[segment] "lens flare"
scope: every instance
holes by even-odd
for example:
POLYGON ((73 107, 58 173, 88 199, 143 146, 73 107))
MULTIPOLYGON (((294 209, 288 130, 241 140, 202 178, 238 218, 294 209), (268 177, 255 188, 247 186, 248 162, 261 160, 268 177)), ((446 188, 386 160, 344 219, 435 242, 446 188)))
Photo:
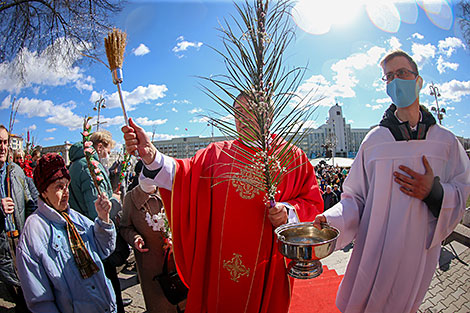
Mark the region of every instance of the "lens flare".
POLYGON ((417 2, 420 6, 425 12, 430 21, 436 26, 445 30, 450 30, 453 24, 453 13, 451 8, 447 1, 443 0, 435 1, 437 0, 424 0, 417 2))
POLYGON ((392 33, 396 33, 400 27, 401 21, 400 15, 396 7, 393 3, 383 2, 378 2, 374 3, 370 1, 366 6, 366 11, 371 22, 378 28, 386 32, 392 33))
POLYGON ((409 24, 414 24, 417 22, 418 16, 418 10, 419 8, 415 1, 411 2, 409 1, 407 2, 396 2, 395 5, 400 15, 401 21, 402 22, 409 24))
POLYGON ((365 7, 369 20, 378 28, 385 32, 394 33, 398 32, 402 22, 409 24, 414 24, 418 21, 419 8, 421 8, 432 23, 436 26, 445 30, 450 30, 454 22, 452 9, 448 0, 349 0, 331 0, 325 1, 303 0, 298 0, 293 8, 292 13, 293 18, 298 27, 307 32, 316 35, 320 35, 328 33, 331 29, 333 25, 343 25, 352 23, 362 8, 365 7))
POLYGON ((293 19, 297 26, 306 32, 317 35, 320 35, 328 33, 333 25, 345 25, 353 22, 353 21, 357 16, 363 5, 362 1, 340 0, 319 1, 305 0, 299 0, 292 9, 292 13, 293 19))

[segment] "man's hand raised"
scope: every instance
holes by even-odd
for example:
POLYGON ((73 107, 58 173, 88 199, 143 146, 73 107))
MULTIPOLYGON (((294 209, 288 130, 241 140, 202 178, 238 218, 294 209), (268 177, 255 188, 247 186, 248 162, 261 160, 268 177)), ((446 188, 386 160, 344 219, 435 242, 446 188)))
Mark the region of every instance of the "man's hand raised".
POLYGON ((144 163, 148 165, 153 162, 157 151, 155 147, 151 142, 150 139, 142 128, 133 122, 132 118, 129 118, 129 126, 125 125, 121 129, 124 135, 125 145, 128 153, 132 155, 137 150, 139 155, 142 159, 144 163))

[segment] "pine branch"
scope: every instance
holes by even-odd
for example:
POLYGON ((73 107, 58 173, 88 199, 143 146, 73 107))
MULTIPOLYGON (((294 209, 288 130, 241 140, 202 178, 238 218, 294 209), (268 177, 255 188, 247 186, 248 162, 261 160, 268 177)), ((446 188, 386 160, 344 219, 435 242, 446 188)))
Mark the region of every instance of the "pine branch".
POLYGON ((239 18, 231 16, 220 29, 223 50, 213 49, 222 57, 228 74, 202 79, 212 87, 202 84, 203 91, 227 112, 235 117, 235 121, 244 126, 244 131, 236 130, 236 123, 226 120, 222 114, 206 117, 223 133, 250 145, 236 145, 233 165, 234 171, 219 176, 216 185, 229 180, 243 182, 258 190, 266 193, 268 199, 273 205, 277 187, 286 174, 299 167, 299 156, 295 156, 296 144, 304 138, 303 127, 317 107, 318 101, 311 101, 311 94, 301 97, 294 92, 299 88, 305 72, 305 67, 287 68, 284 63, 284 54, 295 37, 290 17, 292 5, 290 0, 271 2, 267 0, 256 0, 250 3, 246 0, 241 4, 234 3, 239 18), (250 172, 250 179, 242 178, 239 173, 242 170, 250 172), (242 101, 235 106, 233 104, 239 95, 243 93, 242 101))

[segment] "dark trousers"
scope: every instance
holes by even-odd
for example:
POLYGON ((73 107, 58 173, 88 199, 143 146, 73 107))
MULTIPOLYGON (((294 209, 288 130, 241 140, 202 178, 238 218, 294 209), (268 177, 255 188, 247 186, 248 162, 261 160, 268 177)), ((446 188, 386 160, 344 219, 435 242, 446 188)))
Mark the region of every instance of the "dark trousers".
POLYGON ((103 262, 106 277, 111 281, 115 294, 116 298, 117 310, 118 313, 125 313, 124 307, 122 299, 121 290, 119 279, 116 271, 116 267, 112 265, 109 261, 105 259, 103 262))
POLYGON ((30 312, 27 307, 21 287, 10 285, 6 285, 8 291, 13 300, 16 305, 15 308, 15 312, 20 313, 26 313, 30 312))

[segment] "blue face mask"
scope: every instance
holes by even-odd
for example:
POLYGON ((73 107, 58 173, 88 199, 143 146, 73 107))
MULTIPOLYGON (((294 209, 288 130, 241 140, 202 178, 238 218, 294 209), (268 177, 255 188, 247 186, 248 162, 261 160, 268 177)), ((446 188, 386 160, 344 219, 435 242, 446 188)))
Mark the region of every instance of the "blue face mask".
POLYGON ((397 78, 396 77, 393 81, 387 84, 386 89, 387 94, 389 95, 395 105, 399 108, 405 108, 409 106, 417 99, 419 92, 421 88, 418 83, 418 77, 414 80, 408 80, 397 78))

